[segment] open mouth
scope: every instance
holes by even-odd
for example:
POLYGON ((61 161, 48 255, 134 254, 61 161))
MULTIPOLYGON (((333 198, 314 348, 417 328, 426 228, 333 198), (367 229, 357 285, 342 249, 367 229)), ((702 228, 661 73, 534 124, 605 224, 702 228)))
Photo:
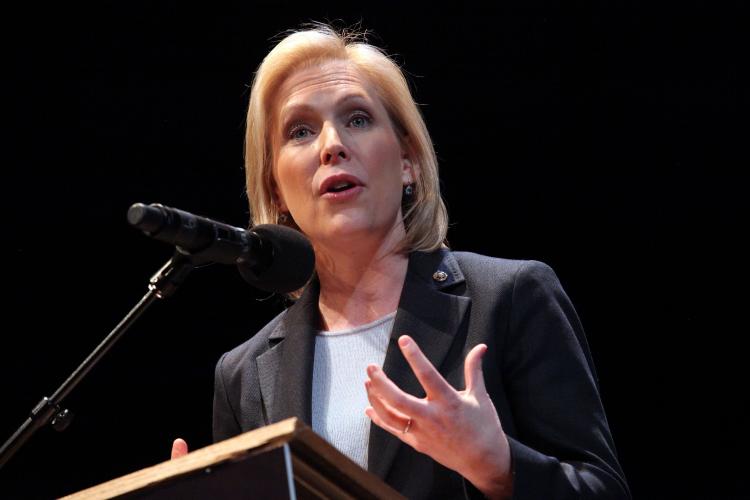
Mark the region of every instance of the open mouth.
POLYGON ((347 181, 343 181, 334 184, 328 188, 326 192, 339 193, 355 187, 355 184, 347 181))
POLYGON ((363 183, 356 177, 352 175, 343 173, 338 173, 325 179, 320 188, 320 194, 328 199, 339 200, 348 199, 361 191, 363 187, 363 183))

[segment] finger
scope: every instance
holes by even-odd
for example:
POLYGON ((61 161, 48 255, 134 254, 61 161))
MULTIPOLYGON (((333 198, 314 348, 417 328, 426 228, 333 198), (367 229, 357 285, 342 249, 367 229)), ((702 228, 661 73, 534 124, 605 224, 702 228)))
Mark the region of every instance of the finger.
POLYGON ((369 389, 386 402, 391 407, 406 415, 421 415, 424 411, 424 401, 409 394, 403 391, 391 381, 385 373, 376 365, 368 365, 367 372, 371 385, 369 389))
MULTIPOLYGON (((407 433, 403 432, 405 428, 398 429, 386 423, 372 406, 365 408, 365 413, 371 420, 375 424, 399 439, 413 447, 415 446, 414 436, 411 431, 407 433)), ((413 428, 413 423, 411 427, 413 428)))
POLYGON ((410 419, 410 417, 391 407, 371 390, 371 384, 367 381, 365 385, 367 392, 368 399, 372 407, 383 422, 387 425, 394 429, 405 428, 410 419))
POLYGON ((183 456, 188 454, 188 446, 185 440, 181 439, 182 438, 178 438, 174 440, 172 446, 171 455, 171 459, 175 459, 183 456))
POLYGON ((466 391, 469 392, 482 394, 486 392, 482 367, 482 359, 488 348, 485 344, 479 344, 472 349, 466 356, 464 368, 465 373, 466 391))
POLYGON ((400 347, 403 354, 415 375, 425 391, 428 399, 451 396, 455 391, 442 376, 422 352, 414 340, 406 335, 402 335, 398 341, 400 347))
POLYGON ((365 413, 371 420, 375 424, 390 433, 397 437, 401 437, 398 431, 391 426, 387 424, 372 406, 365 408, 365 413))

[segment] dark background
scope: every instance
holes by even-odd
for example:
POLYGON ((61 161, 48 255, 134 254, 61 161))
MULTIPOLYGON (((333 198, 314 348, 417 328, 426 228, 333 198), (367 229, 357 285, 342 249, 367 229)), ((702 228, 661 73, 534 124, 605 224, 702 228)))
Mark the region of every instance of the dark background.
MULTIPOLYGON (((504 257, 543 260, 554 267, 582 317, 597 366, 604 402, 625 472, 636 498, 740 498, 748 493, 745 417, 740 410, 748 402, 743 343, 746 332, 745 253, 738 244, 748 229, 745 209, 748 132, 747 7, 741 2, 684 2, 656 7, 649 2, 556 3, 548 1, 509 0, 496 7, 381 4, 370 7, 320 7, 304 2, 206 3, 200 6, 182 2, 101 2, 97 5, 4 7, 2 37, 3 245, 4 293, 0 342, 0 441, 9 437, 40 398, 51 393, 146 291, 147 280, 171 254, 171 249, 128 227, 124 215, 132 202, 160 202, 243 227, 248 222, 242 161, 244 116, 252 75, 277 33, 310 20, 361 21, 377 35, 370 38, 405 65, 438 151, 444 193, 452 219, 451 247, 504 257)), ((154 306, 66 401, 76 416, 68 431, 40 430, 0 473, 0 498, 48 498, 69 493, 167 459, 173 437, 182 436, 195 448, 210 444, 213 367, 220 354, 243 341, 280 310, 280 302, 251 290, 231 267, 212 266, 196 271, 175 298, 154 306)))

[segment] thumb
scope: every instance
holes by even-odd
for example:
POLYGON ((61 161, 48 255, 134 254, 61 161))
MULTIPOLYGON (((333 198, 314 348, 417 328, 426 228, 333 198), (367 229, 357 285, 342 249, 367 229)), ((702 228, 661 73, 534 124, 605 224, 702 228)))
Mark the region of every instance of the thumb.
POLYGON ((185 440, 181 439, 182 438, 178 438, 174 440, 172 446, 171 455, 171 459, 175 459, 183 456, 188 454, 188 446, 185 440))
POLYGON ((464 374, 466 385, 465 391, 469 392, 482 394, 486 392, 482 368, 482 359, 488 348, 485 344, 479 344, 472 349, 466 356, 464 368, 464 374))

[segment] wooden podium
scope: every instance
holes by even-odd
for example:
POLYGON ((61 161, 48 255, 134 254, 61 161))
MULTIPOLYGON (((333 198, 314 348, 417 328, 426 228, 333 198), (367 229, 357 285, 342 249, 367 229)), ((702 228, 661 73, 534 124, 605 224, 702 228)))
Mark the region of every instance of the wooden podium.
POLYGON ((236 499, 398 499, 405 498, 378 478, 350 460, 296 418, 291 418, 195 451, 183 457, 158 464, 64 497, 65 500, 122 498, 127 499, 209 499, 213 500, 236 499))

